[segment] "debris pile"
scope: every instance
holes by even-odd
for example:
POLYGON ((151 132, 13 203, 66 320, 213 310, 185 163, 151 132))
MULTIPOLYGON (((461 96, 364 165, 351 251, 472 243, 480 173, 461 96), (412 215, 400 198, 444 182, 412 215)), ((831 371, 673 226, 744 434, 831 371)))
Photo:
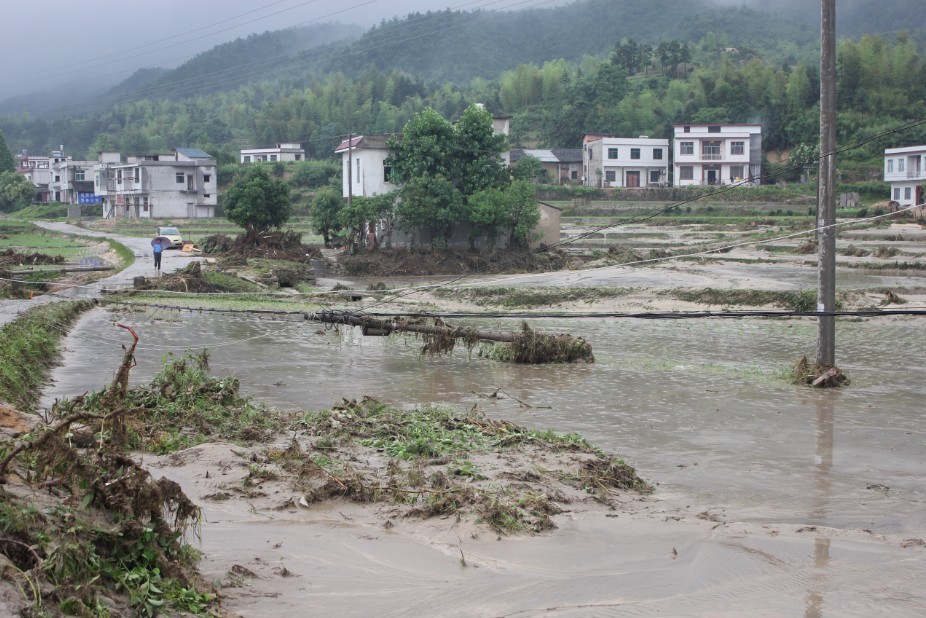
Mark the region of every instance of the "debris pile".
POLYGON ((794 379, 795 383, 808 385, 820 388, 833 388, 843 386, 848 386, 850 382, 848 378, 838 367, 831 365, 818 364, 809 362, 805 354, 797 360, 794 367, 794 379))
POLYGON ((221 256, 230 255, 246 258, 262 258, 286 260, 300 262, 308 262, 314 259, 323 259, 323 255, 318 247, 302 244, 302 235, 298 232, 290 230, 288 231, 252 231, 241 234, 233 238, 223 234, 218 234, 204 238, 200 244, 204 254, 221 256))

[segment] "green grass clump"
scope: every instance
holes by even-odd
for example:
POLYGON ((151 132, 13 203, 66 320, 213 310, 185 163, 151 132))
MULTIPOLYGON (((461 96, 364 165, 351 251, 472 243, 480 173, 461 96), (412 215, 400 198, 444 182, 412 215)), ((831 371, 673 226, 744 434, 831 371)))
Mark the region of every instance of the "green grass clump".
POLYGON ((298 420, 297 425, 312 433, 323 435, 336 444, 356 441, 362 445, 374 448, 393 458, 410 460, 421 457, 430 458, 500 450, 531 444, 558 451, 569 451, 585 453, 601 453, 598 449, 576 434, 561 434, 551 431, 536 431, 504 422, 494 421, 477 412, 460 413, 450 407, 426 406, 408 410, 401 410, 373 399, 366 399, 359 404, 355 402, 344 409, 335 409, 317 413, 308 412, 298 420))
POLYGON ((17 319, 0 328, 0 400, 24 411, 32 411, 39 399, 40 389, 48 372, 59 355, 60 341, 66 334, 67 329, 81 314, 94 306, 92 301, 76 301, 55 303, 36 307, 25 312, 17 319))

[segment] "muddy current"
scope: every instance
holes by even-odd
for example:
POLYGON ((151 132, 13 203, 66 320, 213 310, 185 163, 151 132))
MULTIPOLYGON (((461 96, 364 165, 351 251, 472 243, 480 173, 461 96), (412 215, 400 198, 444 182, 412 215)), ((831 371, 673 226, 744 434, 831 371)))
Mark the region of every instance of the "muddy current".
MULTIPOLYGON (((272 405, 288 409, 323 409, 345 398, 369 395, 402 405, 441 402, 468 408, 477 405, 491 416, 536 428, 579 433, 606 450, 619 453, 656 487, 654 498, 668 500, 681 515, 710 522, 742 522, 744 531, 773 538, 782 530, 834 529, 825 537, 780 539, 774 548, 739 541, 726 526, 723 538, 709 525, 700 530, 697 555, 681 581, 638 556, 613 565, 613 552, 643 552, 657 543, 660 561, 689 541, 655 532, 615 547, 607 536, 591 538, 565 530, 546 555, 530 543, 518 543, 514 555, 492 558, 507 563, 501 579, 469 574, 438 576, 444 587, 427 579, 415 598, 464 599, 486 594, 506 597, 483 611, 445 611, 446 615, 529 615, 556 606, 551 615, 593 615, 716 615, 761 609, 756 615, 869 615, 889 606, 896 616, 926 613, 926 600, 912 582, 926 575, 925 549, 899 549, 901 540, 926 538, 926 433, 922 419, 926 394, 922 325, 911 318, 837 322, 837 363, 853 383, 840 391, 816 391, 791 385, 784 375, 799 355, 813 356, 817 326, 813 320, 707 319, 674 320, 570 319, 532 321, 533 328, 582 336, 592 343, 597 363, 577 366, 516 366, 480 358, 477 351, 458 349, 447 358, 422 358, 418 339, 362 337, 357 329, 335 329, 301 319, 163 310, 135 314, 98 310, 84 317, 67 338, 65 355, 42 404, 102 387, 111 380, 128 336, 114 322, 131 325, 140 336, 133 382, 147 383, 168 354, 208 348, 213 374, 239 376, 243 390, 272 405), (527 566, 543 560, 584 562, 555 571, 517 567, 520 559, 527 566), (597 591, 616 582, 638 587, 634 594, 597 591), (704 595, 735 583, 729 597, 704 595), (871 548, 867 538, 892 539, 871 548), (803 564, 799 578, 790 564, 803 564), (664 577, 664 589, 651 588, 664 577)), ((426 607, 407 604, 397 589, 413 594, 414 587, 405 582, 373 585, 366 595, 334 595, 309 607, 358 615, 375 606, 388 616, 426 607)), ((516 330, 516 321, 471 322, 482 329, 516 330)), ((422 557, 416 572, 428 572, 428 558, 422 557)), ((257 608, 244 615, 265 615, 257 608)))

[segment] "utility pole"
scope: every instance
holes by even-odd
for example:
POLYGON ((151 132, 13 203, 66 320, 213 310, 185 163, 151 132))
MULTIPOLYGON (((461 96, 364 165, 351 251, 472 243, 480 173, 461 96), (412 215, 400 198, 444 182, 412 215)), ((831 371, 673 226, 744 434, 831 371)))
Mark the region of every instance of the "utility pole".
MULTIPOLYGON (((835 27, 836 23, 835 0, 821 0, 820 129, 820 146, 818 204, 818 297, 817 312, 830 313, 835 312, 836 242, 835 215, 836 207, 836 47, 835 27)), ((818 318, 818 335, 816 361, 818 365, 835 366, 835 316, 821 314, 818 318)))

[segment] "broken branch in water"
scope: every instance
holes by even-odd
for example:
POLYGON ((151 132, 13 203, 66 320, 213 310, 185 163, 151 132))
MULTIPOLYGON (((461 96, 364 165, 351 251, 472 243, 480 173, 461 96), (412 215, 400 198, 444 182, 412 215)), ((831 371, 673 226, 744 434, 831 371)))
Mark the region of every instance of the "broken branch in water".
POLYGON ((547 334, 534 331, 523 321, 520 332, 489 332, 466 327, 452 327, 438 317, 429 325, 424 318, 409 318, 397 316, 388 320, 345 312, 326 311, 318 313, 304 314, 305 319, 334 324, 344 324, 361 327, 365 336, 382 336, 397 332, 410 332, 424 335, 425 345, 422 351, 429 355, 450 353, 459 339, 471 348, 480 341, 502 344, 502 350, 492 354, 494 358, 511 362, 528 364, 594 362, 591 345, 581 337, 576 337, 566 334, 547 334))

